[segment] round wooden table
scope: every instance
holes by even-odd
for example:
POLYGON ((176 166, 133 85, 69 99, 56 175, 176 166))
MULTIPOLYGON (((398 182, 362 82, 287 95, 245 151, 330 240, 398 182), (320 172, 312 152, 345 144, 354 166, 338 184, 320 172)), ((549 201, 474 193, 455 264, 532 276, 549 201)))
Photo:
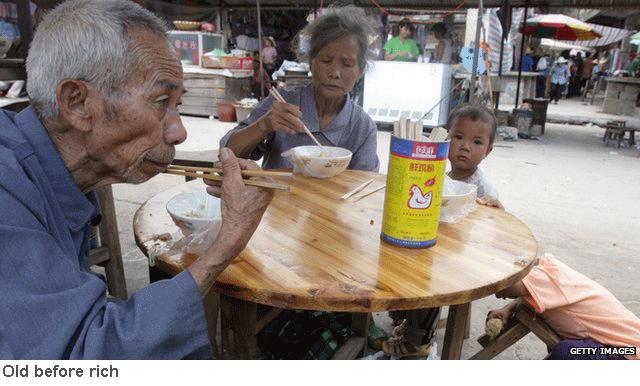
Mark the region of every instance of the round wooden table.
MULTIPOLYGON (((267 311, 264 320, 259 317, 258 304, 278 308, 305 309, 362 313, 396 310, 407 310, 450 305, 442 357, 459 359, 471 301, 491 295, 523 278, 531 267, 515 264, 516 258, 523 255, 531 262, 537 253, 537 242, 528 227, 506 211, 480 206, 458 224, 440 224, 437 245, 428 249, 405 249, 385 243, 379 237, 383 212, 384 189, 357 201, 339 199, 342 195, 369 179, 376 179, 364 191, 375 188, 385 183, 386 175, 359 171, 347 171, 334 178, 325 180, 297 176, 289 181, 293 185, 290 192, 278 191, 255 234, 245 249, 218 278, 215 288, 222 296, 223 351, 225 344, 225 326, 234 330, 229 337, 239 347, 231 348, 228 357, 249 357, 255 354, 255 336, 247 343, 238 336, 254 334, 274 316, 274 312, 267 311)), ((137 212, 134 219, 134 231, 138 245, 146 254, 149 245, 160 235, 179 231, 165 210, 166 202, 178 193, 204 189, 204 184, 198 179, 160 193, 145 203, 137 212)), ((157 268, 170 275, 175 275, 189 266, 198 257, 191 254, 155 257, 157 268)))

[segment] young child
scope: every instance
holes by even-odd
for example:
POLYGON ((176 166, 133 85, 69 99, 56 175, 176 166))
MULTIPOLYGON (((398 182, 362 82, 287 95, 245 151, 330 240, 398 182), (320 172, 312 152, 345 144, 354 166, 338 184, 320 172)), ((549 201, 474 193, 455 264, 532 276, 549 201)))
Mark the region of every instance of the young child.
POLYGON ((537 258, 531 271, 524 279, 495 294, 500 298, 518 298, 501 309, 489 311, 487 319, 500 318, 504 325, 522 300, 545 320, 550 326, 563 340, 553 348, 550 359, 640 359, 640 319, 629 310, 606 289, 594 281, 570 268, 549 254, 545 254, 542 258, 537 258), (605 347, 628 347, 635 348, 635 354, 627 355, 601 353, 597 350, 589 354, 573 354, 571 348, 598 348, 605 347))
POLYGON ((496 118, 490 111, 483 107, 465 104, 452 111, 448 120, 448 125, 450 139, 449 158, 452 169, 448 174, 452 179, 472 184, 477 186, 478 203, 503 209, 502 205, 498 199, 498 192, 489 182, 477 166, 487 157, 492 150, 496 134, 497 124, 496 118))
MULTIPOLYGON (((478 203, 499 208, 503 208, 497 197, 497 192, 483 175, 478 166, 485 157, 491 152, 496 133, 497 123, 493 114, 485 108, 466 104, 452 111, 448 120, 448 124, 450 140, 449 159, 452 166, 449 176, 453 179, 476 185, 478 189, 478 203)), ((431 346, 440 312, 440 308, 429 308, 410 311, 395 311, 389 313, 395 327, 391 333, 391 338, 382 344, 383 351, 388 354, 401 357, 426 356, 430 354, 431 346)))

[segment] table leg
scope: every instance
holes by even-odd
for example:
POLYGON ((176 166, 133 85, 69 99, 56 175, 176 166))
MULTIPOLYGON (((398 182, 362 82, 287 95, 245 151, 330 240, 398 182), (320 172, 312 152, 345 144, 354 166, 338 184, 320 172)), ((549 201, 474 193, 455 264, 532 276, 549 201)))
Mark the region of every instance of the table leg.
POLYGON ((354 336, 350 337, 346 343, 338 349, 332 358, 334 360, 349 360, 356 359, 361 352, 365 357, 367 354, 367 344, 369 325, 372 320, 372 315, 369 313, 351 313, 352 318, 351 327, 355 334, 354 336))
POLYGON ((449 306, 449 311, 445 333, 442 352, 442 359, 460 359, 464 338, 468 315, 470 311, 470 302, 458 305, 453 305, 449 306))
POLYGON ((257 339, 256 335, 257 317, 257 304, 222 295, 220 296, 221 314, 222 354, 223 359, 255 359, 257 350, 257 339))

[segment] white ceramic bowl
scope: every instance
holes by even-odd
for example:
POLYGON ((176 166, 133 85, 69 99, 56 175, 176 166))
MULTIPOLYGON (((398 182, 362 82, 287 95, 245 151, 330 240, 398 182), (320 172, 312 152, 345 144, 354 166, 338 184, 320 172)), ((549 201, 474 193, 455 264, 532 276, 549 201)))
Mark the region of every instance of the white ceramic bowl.
POLYGON ((440 222, 454 223, 465 217, 474 209, 476 204, 477 188, 475 185, 459 181, 457 181, 447 177, 444 184, 442 203, 440 211, 440 222))
POLYGON ((317 178, 329 178, 337 175, 347 169, 352 157, 352 153, 350 150, 338 147, 325 146, 321 147, 317 146, 299 146, 282 153, 282 156, 289 159, 294 164, 294 173, 296 173, 317 178))
POLYGON ((221 223, 221 216, 220 199, 209 195, 204 191, 177 194, 167 202, 166 208, 172 219, 179 227, 194 230, 198 230, 210 223, 215 222, 213 225, 219 227, 221 223))

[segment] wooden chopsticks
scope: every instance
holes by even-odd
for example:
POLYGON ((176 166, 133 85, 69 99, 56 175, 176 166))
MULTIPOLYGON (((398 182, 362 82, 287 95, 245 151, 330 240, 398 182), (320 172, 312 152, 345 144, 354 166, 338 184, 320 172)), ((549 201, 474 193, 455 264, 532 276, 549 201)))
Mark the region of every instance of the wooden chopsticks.
MULTIPOLYGON (((294 173, 288 172, 268 170, 262 170, 256 169, 254 170, 242 170, 241 173, 243 176, 252 177, 292 177, 294 173)), ((197 167, 193 167, 176 165, 170 165, 168 169, 175 170, 179 170, 200 172, 211 173, 223 173, 223 170, 219 168, 197 167)))
POLYGON ((368 196, 385 188, 386 188, 386 184, 381 185, 375 188, 371 188, 370 190, 366 191, 363 192, 354 197, 353 203, 355 203, 368 196))
POLYGON ((370 179, 352 190, 353 191, 348 192, 342 196, 341 195, 341 200, 345 200, 357 193, 359 193, 361 191, 372 182, 374 181, 374 179, 370 179))
MULTIPOLYGON (((303 122, 302 124, 305 131, 308 136, 321 148, 324 146, 321 144, 306 126, 303 122)), ((271 88, 271 93, 277 101, 284 103, 287 103, 283 97, 281 95, 275 88, 271 88)))
MULTIPOLYGON (((222 173, 222 169, 212 168, 208 168, 192 167, 172 165, 165 173, 168 174, 177 175, 194 178, 200 178, 213 181, 223 181, 223 176, 212 174, 210 173, 222 173), (196 173, 198 170, 207 174, 196 173)), ((291 177, 293 173, 263 170, 242 170, 241 172, 244 177, 252 177, 256 176, 267 177, 291 177)), ((288 191, 291 187, 287 184, 256 180, 248 179, 243 179, 243 182, 247 185, 288 191)))

